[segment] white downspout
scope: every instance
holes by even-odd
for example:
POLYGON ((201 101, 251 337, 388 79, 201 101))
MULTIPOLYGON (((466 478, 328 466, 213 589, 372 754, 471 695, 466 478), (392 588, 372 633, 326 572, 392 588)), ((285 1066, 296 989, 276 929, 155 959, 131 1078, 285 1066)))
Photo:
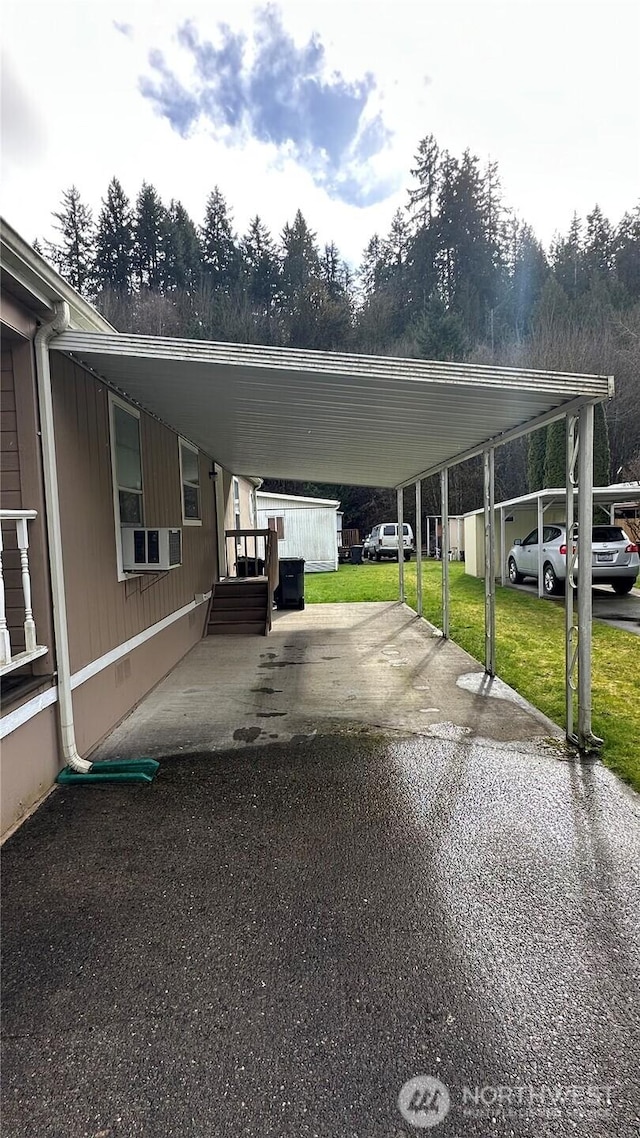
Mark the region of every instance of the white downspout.
POLYGON ((53 320, 39 328, 34 340, 41 432, 45 498, 57 671, 59 718, 64 763, 76 772, 85 773, 91 769, 92 763, 82 758, 77 751, 74 728, 72 695, 60 514, 49 349, 49 342, 54 335, 67 329, 70 324, 69 305, 62 301, 55 304, 56 315, 53 320))

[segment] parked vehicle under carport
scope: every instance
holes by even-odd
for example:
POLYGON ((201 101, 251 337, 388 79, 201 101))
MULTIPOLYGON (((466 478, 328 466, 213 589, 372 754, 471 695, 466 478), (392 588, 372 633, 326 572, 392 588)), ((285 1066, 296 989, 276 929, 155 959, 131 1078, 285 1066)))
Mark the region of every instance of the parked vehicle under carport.
MULTIPOLYGON (((637 544, 633 542, 619 525, 595 525, 592 530, 592 577, 594 585, 609 584, 618 595, 624 595, 632 589, 640 571, 640 558, 637 544)), ((542 536, 542 577, 544 594, 551 596, 563 592, 565 587, 567 543, 566 527, 562 523, 544 525, 542 536)), ((538 578, 540 557, 537 527, 521 541, 517 540, 510 549, 507 562, 510 581, 514 584, 522 583, 527 577, 538 578)), ((579 555, 576 564, 576 581, 579 577, 579 555)))

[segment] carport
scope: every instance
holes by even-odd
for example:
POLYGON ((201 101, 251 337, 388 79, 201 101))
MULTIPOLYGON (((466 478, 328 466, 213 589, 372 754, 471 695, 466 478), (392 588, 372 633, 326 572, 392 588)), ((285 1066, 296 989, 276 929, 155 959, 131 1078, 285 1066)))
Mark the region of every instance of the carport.
MULTIPOLYGON (((566 484, 576 490, 568 498, 567 525, 573 527, 575 513, 581 535, 581 561, 590 577, 591 553, 590 522, 593 504, 593 407, 614 393, 611 377, 493 367, 117 334, 65 331, 50 342, 50 349, 67 353, 157 417, 171 423, 216 462, 237 474, 396 488, 398 524, 403 522, 404 489, 414 486, 417 518, 421 518, 421 479, 437 474, 441 477, 441 514, 448 519, 449 469, 482 453, 484 466, 485 672, 495 675, 495 619, 494 460, 495 448, 562 417, 567 419, 566 484)), ((587 751, 597 743, 591 728, 591 588, 580 589, 576 615, 570 589, 566 601, 566 698, 568 738, 587 751)), ((442 537, 443 636, 449 637, 449 532, 445 521, 442 537)), ((418 520, 418 614, 422 615, 421 534, 418 520)), ((399 596, 404 600, 404 565, 399 560, 399 596)), ((577 552, 570 556, 569 575, 577 552)))
MULTIPOLYGON (((503 586, 508 583, 507 564, 507 551, 513 543, 511 537, 520 536, 534 524, 540 533, 546 520, 564 522, 566 511, 566 489, 562 487, 544 489, 497 503, 495 507, 499 527, 500 579, 503 586), (507 528, 508 523, 518 531, 509 535, 507 528)), ((640 495, 640 486, 631 484, 593 487, 593 506, 601 509, 603 516, 601 520, 608 519, 612 525, 616 519, 616 510, 637 505, 640 495)), ((544 597, 542 577, 542 543, 538 544, 538 597, 544 597)), ((484 509, 478 509, 465 514, 465 520, 480 517, 484 509)), ((471 562, 467 558, 466 567, 474 575, 482 575, 470 568, 471 562)), ((578 491, 574 487, 574 499, 578 491)))

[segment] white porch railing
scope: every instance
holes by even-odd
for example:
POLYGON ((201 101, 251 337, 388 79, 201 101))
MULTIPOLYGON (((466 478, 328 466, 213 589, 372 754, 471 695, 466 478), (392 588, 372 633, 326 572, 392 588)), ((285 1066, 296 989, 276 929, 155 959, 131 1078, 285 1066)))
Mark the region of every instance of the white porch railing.
POLYGON ((28 523, 38 515, 35 510, 0 510, 0 522, 5 523, 15 523, 17 544, 20 556, 20 568, 24 607, 24 626, 25 649, 14 653, 11 644, 11 633, 7 622, 4 573, 2 565, 2 554, 3 550, 2 531, 0 526, 0 676, 15 670, 46 654, 48 647, 37 644, 36 628, 32 612, 31 583, 28 555, 28 523))

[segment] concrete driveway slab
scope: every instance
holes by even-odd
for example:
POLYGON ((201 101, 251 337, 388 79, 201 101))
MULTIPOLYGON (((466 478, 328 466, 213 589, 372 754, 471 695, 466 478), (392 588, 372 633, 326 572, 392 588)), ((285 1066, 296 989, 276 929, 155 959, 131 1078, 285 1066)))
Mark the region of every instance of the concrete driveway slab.
POLYGON ((518 743, 526 748, 547 747, 551 739, 561 740, 561 731, 499 680, 489 680, 476 662, 451 641, 447 642, 405 605, 391 603, 317 604, 302 611, 278 611, 270 637, 233 636, 203 639, 92 756, 101 759, 147 754, 157 758, 169 754, 305 739, 317 733, 373 728, 447 738, 486 738, 503 744, 518 743))

